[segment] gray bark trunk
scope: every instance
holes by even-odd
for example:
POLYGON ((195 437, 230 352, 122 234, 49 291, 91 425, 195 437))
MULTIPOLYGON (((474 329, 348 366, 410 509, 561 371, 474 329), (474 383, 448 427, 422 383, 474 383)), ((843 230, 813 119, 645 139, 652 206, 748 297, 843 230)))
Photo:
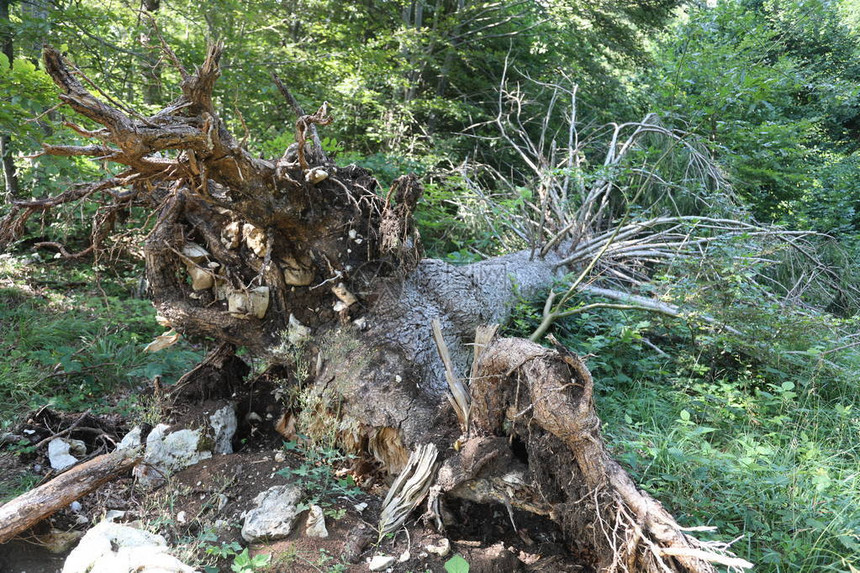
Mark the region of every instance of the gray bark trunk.
MULTIPOLYGON (((347 443, 362 442, 385 428, 394 433, 406 450, 432 440, 441 448, 449 446, 457 436, 457 425, 446 397, 448 390, 444 366, 434 343, 431 330, 431 321, 439 319, 457 376, 466 377, 472 355, 472 344, 477 326, 505 323, 519 297, 530 298, 549 285, 556 274, 554 266, 558 259, 552 254, 544 260, 532 259, 528 250, 466 266, 458 267, 433 259, 424 259, 402 283, 392 282, 365 318, 367 329, 361 332, 353 324, 324 332, 318 339, 339 341, 334 345, 324 342, 308 360, 319 360, 322 367, 313 383, 321 387, 309 391, 321 395, 327 393, 339 407, 337 414, 349 418, 338 422, 351 434, 343 437, 347 443)), ((402 453, 379 459, 384 463, 404 459, 402 453)), ((396 462, 391 470, 396 473, 399 469, 396 462)))

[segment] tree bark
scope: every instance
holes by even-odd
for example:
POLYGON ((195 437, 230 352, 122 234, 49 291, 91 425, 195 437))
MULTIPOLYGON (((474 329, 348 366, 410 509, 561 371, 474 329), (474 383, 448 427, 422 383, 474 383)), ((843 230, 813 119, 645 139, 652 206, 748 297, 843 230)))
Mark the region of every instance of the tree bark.
MULTIPOLYGON (((44 146, 45 154, 99 156, 127 168, 112 178, 51 200, 55 203, 108 191, 118 204, 148 204, 159 216, 145 243, 147 275, 158 312, 176 330, 243 347, 291 368, 300 393, 299 431, 314 438, 332 440, 351 453, 371 455, 393 474, 404 468, 410 453, 431 443, 444 457, 429 507, 446 495, 500 502, 550 516, 564 527, 569 544, 590 564, 604 571, 712 571, 707 551, 683 533, 657 502, 639 491, 604 449, 593 404, 591 378, 581 361, 562 349, 551 351, 523 340, 500 340, 486 348, 472 378, 472 423, 463 428, 448 401, 450 378, 467 377, 476 327, 504 322, 520 297, 531 298, 556 278, 567 244, 538 257, 528 250, 460 267, 422 257, 420 238, 411 219, 422 190, 415 176, 400 177, 384 195, 368 172, 358 167, 336 168, 310 140, 312 126, 330 122, 325 107, 296 121, 296 142, 277 160, 256 159, 226 130, 211 102, 222 48, 215 45, 196 74, 189 74, 171 51, 167 55, 182 76, 182 96, 151 117, 132 117, 100 100, 82 86, 55 49, 45 49, 46 70, 61 89, 64 103, 104 127, 94 131, 69 126, 98 142, 88 146, 44 146), (525 444, 528 461, 517 461, 507 441, 515 438, 525 444), (436 321, 443 336, 447 367, 434 341, 432 325, 436 321)), ((29 213, 47 207, 44 202, 18 203, 5 229, 20 229, 29 213)))

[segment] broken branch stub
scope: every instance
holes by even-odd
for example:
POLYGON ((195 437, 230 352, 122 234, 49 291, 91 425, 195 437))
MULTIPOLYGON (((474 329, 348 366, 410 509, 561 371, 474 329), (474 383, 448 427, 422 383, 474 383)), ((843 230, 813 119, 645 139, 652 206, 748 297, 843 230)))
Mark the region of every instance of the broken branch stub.
POLYGON ((436 446, 431 443, 420 447, 411 453, 406 466, 393 483, 383 503, 379 521, 379 540, 387 534, 395 531, 404 523, 411 511, 417 507, 427 495, 434 476, 435 463, 439 452, 436 446))

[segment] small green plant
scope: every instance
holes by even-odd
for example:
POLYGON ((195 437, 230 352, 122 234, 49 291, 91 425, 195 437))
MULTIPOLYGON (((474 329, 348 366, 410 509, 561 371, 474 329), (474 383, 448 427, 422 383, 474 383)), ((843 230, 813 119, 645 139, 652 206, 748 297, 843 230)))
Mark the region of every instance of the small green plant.
POLYGON ((235 555, 231 568, 234 573, 252 573, 267 565, 271 559, 271 554, 259 554, 251 557, 247 547, 242 552, 235 555))
MULTIPOLYGON (((308 509, 312 505, 319 505, 325 509, 331 506, 333 498, 343 496, 350 498, 354 498, 361 494, 361 490, 357 486, 351 476, 344 478, 338 478, 335 474, 334 466, 350 459, 350 457, 336 449, 324 447, 307 449, 298 442, 292 441, 284 443, 284 448, 289 452, 303 456, 303 462, 296 468, 282 468, 277 474, 298 479, 307 493, 307 497, 299 506, 300 510, 308 509)), ((326 510, 329 515, 343 515, 338 509, 326 510)))
POLYGON ((319 555, 315 564, 319 571, 325 571, 325 573, 344 573, 347 569, 347 564, 340 562, 336 562, 334 557, 324 548, 319 548, 319 555))
POLYGON ((447 573, 469 573, 470 566, 467 560, 460 555, 455 555, 445 562, 444 567, 447 573))
POLYGON ((206 554, 222 559, 232 557, 240 553, 241 547, 237 542, 233 541, 229 543, 222 542, 220 545, 206 545, 205 550, 206 554))

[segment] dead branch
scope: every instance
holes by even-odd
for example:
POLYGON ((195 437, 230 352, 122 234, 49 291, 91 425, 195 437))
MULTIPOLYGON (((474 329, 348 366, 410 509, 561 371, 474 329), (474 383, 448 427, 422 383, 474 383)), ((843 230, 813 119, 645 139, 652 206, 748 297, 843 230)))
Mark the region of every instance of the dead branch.
POLYGON ((125 474, 142 460, 142 452, 138 449, 128 449, 104 454, 76 466, 50 481, 0 506, 0 544, 4 543, 74 501, 95 490, 103 484, 125 474))

